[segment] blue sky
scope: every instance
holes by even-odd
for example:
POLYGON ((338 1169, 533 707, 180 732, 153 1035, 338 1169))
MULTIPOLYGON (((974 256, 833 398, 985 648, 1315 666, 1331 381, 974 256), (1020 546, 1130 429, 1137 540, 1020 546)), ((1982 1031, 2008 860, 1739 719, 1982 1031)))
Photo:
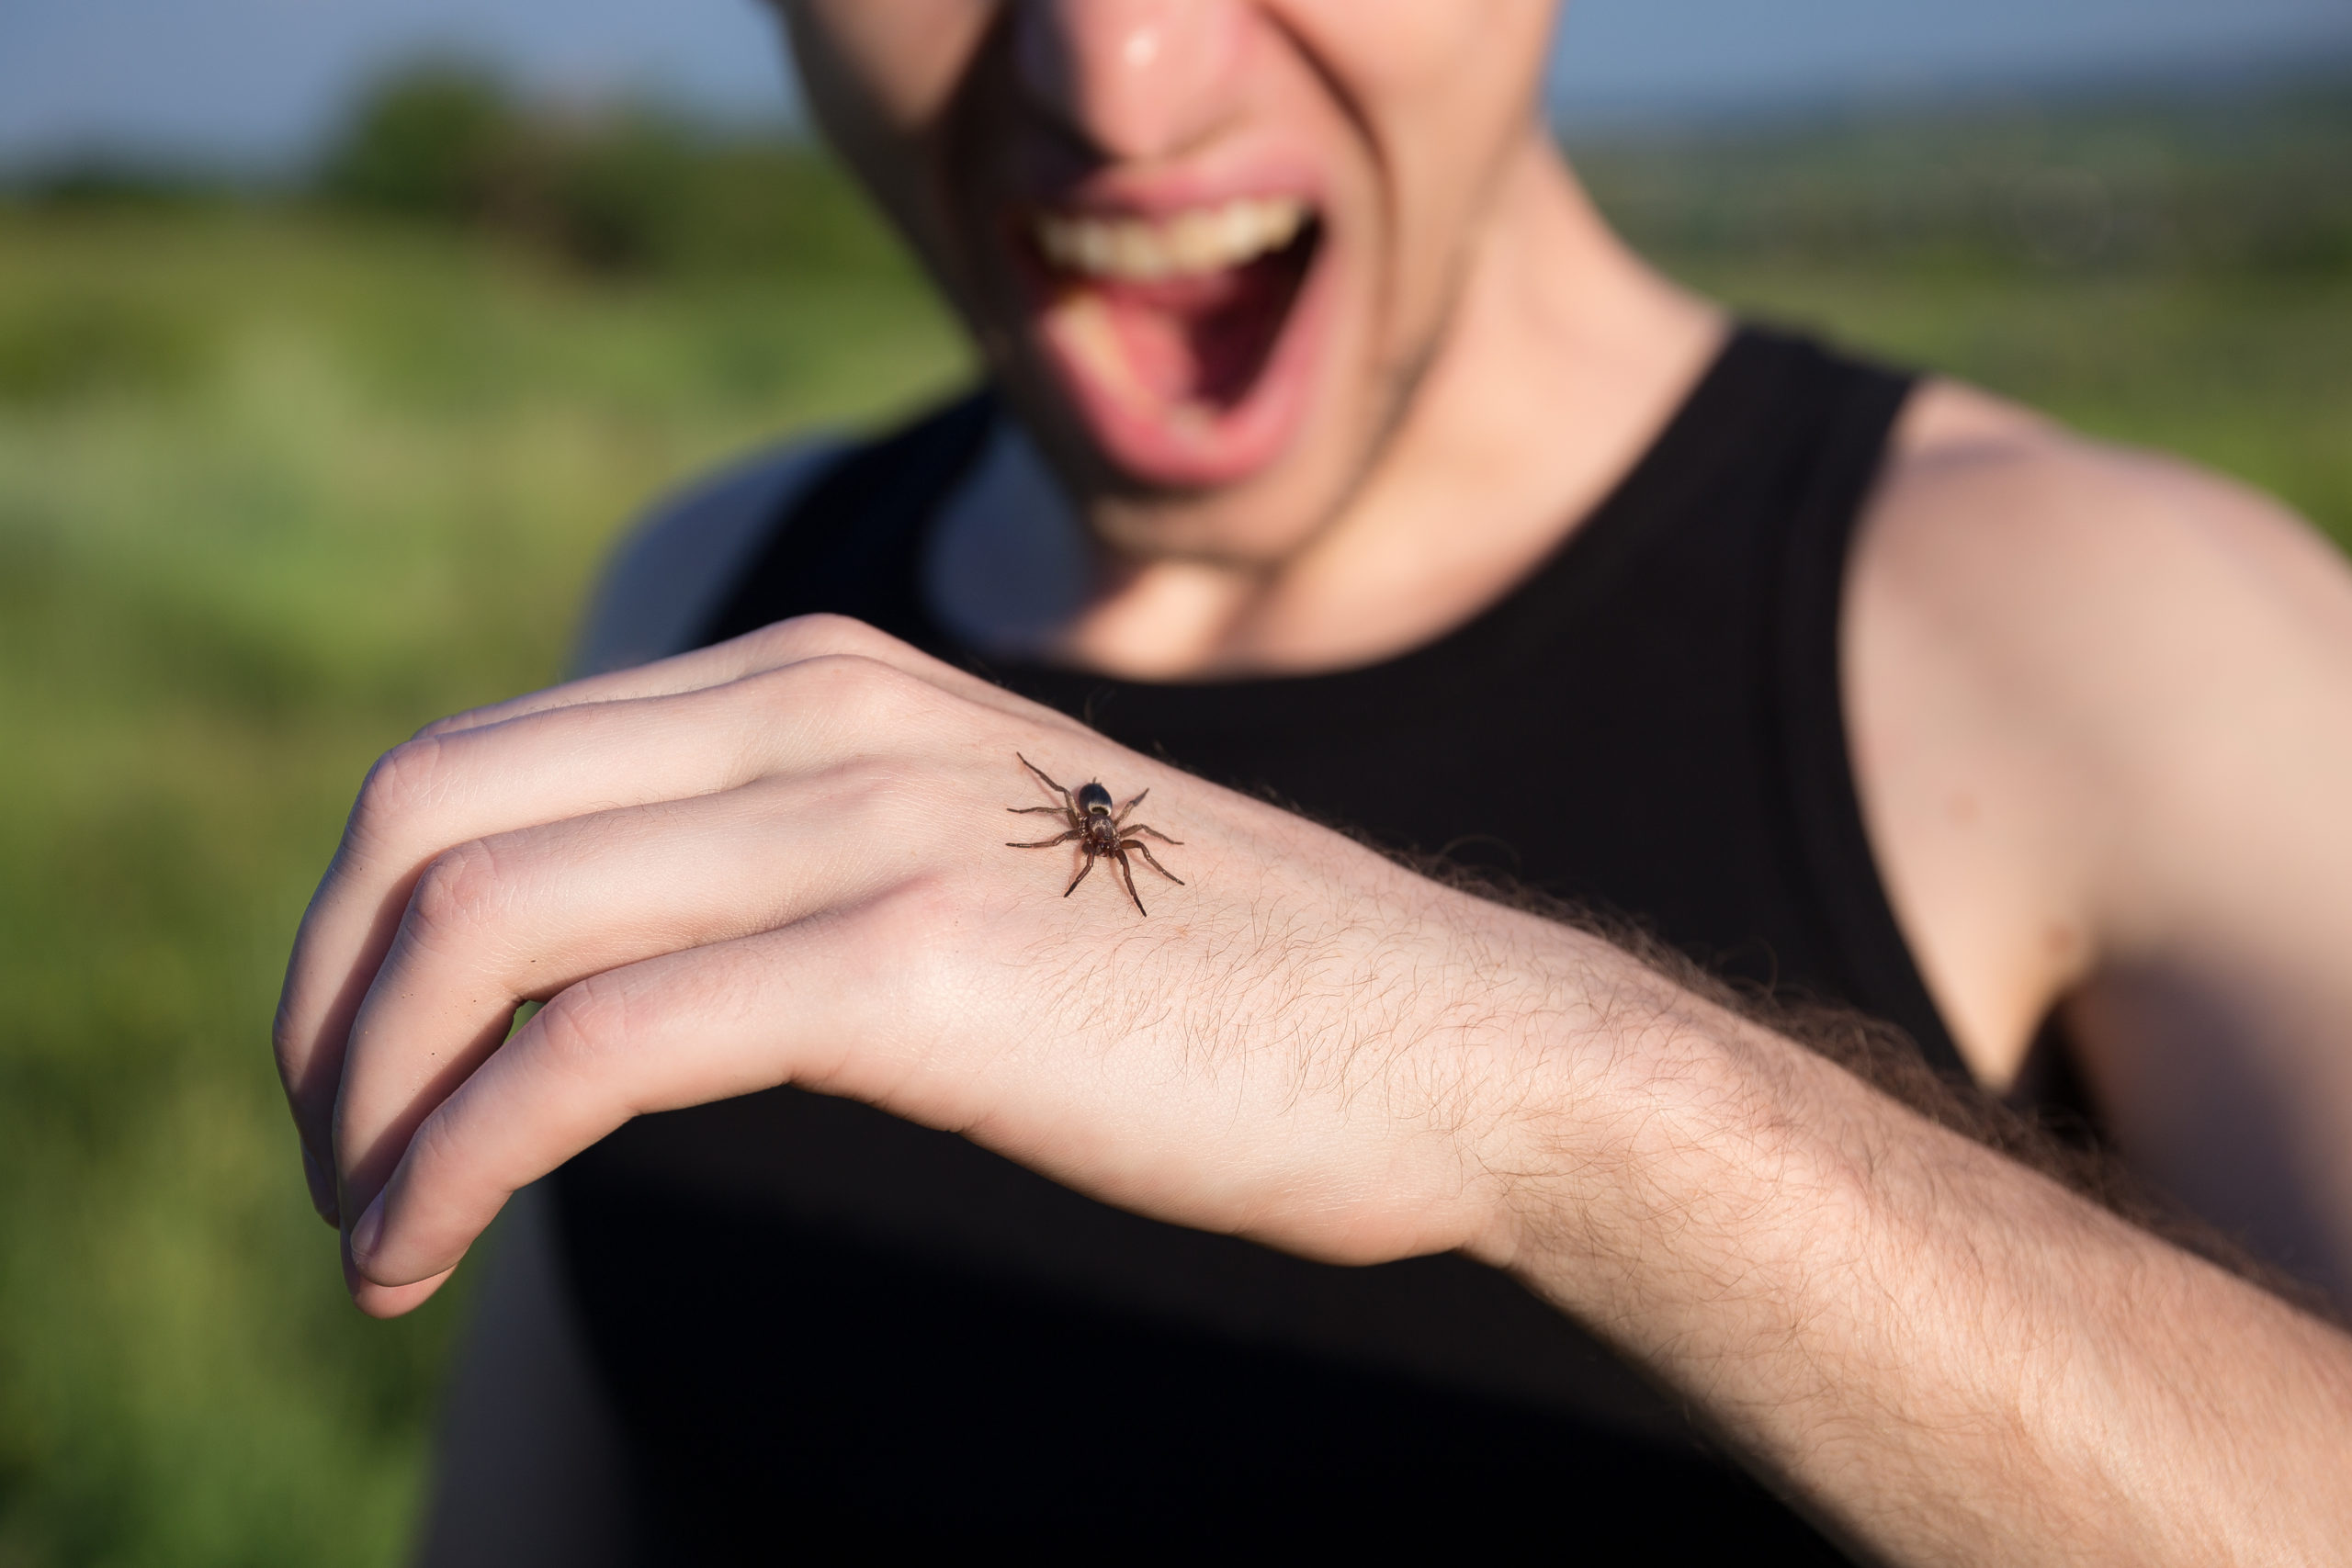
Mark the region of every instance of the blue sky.
MULTIPOLYGON (((389 60, 442 45, 489 57, 548 89, 592 94, 650 85, 726 115, 775 114, 789 94, 772 25, 752 0, 0 0, 0 161, 16 163, 89 145, 168 151, 203 158, 287 161, 311 146, 356 82, 389 60)), ((2052 81, 2335 54, 2352 60, 2352 0, 1575 0, 1562 33, 1554 98, 1569 118, 1667 118, 1765 104, 2052 81)))

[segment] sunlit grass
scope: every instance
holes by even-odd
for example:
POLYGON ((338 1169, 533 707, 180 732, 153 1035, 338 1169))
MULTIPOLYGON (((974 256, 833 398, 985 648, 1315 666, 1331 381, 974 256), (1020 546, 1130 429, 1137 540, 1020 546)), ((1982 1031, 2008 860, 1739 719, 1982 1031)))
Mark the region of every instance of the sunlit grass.
POLYGON ((903 275, 633 292, 587 287, 460 241, 233 213, 194 218, 8 222, 0 229, 0 1562, 385 1562, 396 1556, 413 1510, 434 1382, 454 1313, 440 1303, 402 1324, 368 1324, 343 1302, 330 1235, 309 1213, 266 1046, 287 939, 371 756, 429 717, 551 679, 593 563, 608 536, 651 496, 699 466, 813 421, 868 419, 956 378, 961 352, 903 275), (105 356, 96 367, 24 366, 26 340, 61 314, 105 356))

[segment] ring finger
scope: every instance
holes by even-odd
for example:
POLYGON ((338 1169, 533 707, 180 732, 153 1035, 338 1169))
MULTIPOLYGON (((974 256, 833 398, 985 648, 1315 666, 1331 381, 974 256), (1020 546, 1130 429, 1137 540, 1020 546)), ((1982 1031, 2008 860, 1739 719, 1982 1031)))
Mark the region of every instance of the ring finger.
POLYGON ((783 927, 817 910, 878 891, 920 868, 936 834, 919 804, 888 784, 876 765, 862 764, 789 781, 763 781, 718 795, 611 811, 478 840, 439 856, 419 880, 390 948, 354 1021, 335 1104, 334 1142, 345 1215, 373 1196, 420 1121, 500 1046, 517 1002, 545 998, 590 976, 661 954, 783 927))

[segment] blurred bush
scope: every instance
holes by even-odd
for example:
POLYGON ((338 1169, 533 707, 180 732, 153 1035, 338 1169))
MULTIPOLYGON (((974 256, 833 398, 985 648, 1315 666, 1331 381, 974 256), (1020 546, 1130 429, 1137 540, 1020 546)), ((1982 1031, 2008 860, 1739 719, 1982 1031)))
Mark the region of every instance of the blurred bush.
POLYGON ((796 272, 904 267, 903 260, 863 201, 814 150, 782 134, 718 128, 648 101, 579 107, 531 102, 482 68, 458 62, 424 62, 386 76, 362 99, 316 173, 315 194, 333 206, 497 233, 591 274, 628 275, 759 271, 788 266, 796 272))
POLYGON ((234 186, 213 173, 179 165, 158 158, 95 152, 41 164, 21 175, 13 191, 0 191, 0 201, 61 214, 80 211, 189 211, 233 200, 239 194, 234 186))
POLYGON ((502 83, 490 73, 458 62, 416 65, 382 81, 362 100, 318 173, 322 194, 352 204, 419 218, 465 221, 487 215, 524 138, 521 118, 502 83))
POLYGON ((2075 273, 2339 274, 2352 265, 2352 77, 2339 65, 2330 72, 2230 90, 2119 92, 2007 105, 1978 103, 1923 110, 1895 107, 1780 124, 1763 122, 1578 141, 1572 150, 1598 200, 1637 245, 1669 261, 1730 259, 1759 264, 2013 266, 2075 273))
MULTIPOLYGON (((2352 85, 2340 68, 2305 78, 2199 95, 2175 89, 2041 102, 1878 109, 1786 122, 1740 121, 1673 132, 1570 139, 1572 152, 1601 205, 1636 244, 1668 261, 1850 264, 1871 262, 2111 271, 2330 272, 2352 265, 2352 85)), ((480 66, 446 61, 416 62, 385 76, 361 100, 316 175, 315 192, 331 205, 498 234, 587 273, 625 276, 903 265, 862 200, 814 149, 784 134, 716 127, 648 101, 579 107, 530 101, 480 66)))
POLYGON ((0 408, 47 403, 123 389, 167 389, 187 383, 201 367, 207 346, 205 334, 187 314, 154 302, 131 302, 84 293, 62 291, 36 298, 16 293, 0 299, 0 408))

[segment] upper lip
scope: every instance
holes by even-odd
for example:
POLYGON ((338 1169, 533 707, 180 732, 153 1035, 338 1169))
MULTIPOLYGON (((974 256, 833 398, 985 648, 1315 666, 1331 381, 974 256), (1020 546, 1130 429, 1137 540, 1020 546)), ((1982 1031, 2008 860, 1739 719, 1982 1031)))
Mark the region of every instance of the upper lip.
POLYGON ((1010 197, 1022 216, 1036 213, 1159 221, 1192 210, 1216 208, 1237 200, 1289 197, 1319 213, 1325 206, 1319 164, 1302 149, 1276 146, 1253 135, 1173 163, 1145 164, 1067 162, 1057 146, 1034 144, 1014 162, 1010 197))
POLYGON ((1313 148, 1263 128, 1251 128, 1217 137, 1214 142, 1169 158, 1125 160, 1086 155, 1040 138, 1018 155, 1019 180, 1031 198, 1055 205, 1150 214, 1244 196, 1286 194, 1312 198, 1322 186, 1323 163, 1313 148))
POLYGON ((1044 257, 1061 270, 1136 283, 1211 272, 1238 265, 1287 245, 1313 216, 1302 198, 1288 195, 1243 196, 1156 215, 1046 209, 1034 214, 1030 232, 1044 257))

